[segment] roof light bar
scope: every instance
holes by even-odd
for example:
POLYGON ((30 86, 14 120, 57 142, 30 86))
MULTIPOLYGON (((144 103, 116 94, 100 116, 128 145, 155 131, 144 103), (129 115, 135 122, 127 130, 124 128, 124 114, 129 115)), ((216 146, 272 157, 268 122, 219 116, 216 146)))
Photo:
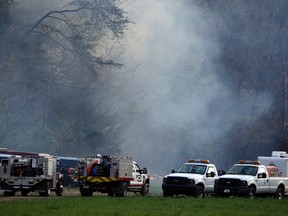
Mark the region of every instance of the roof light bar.
POLYGON ((209 160, 193 159, 189 159, 188 162, 191 163, 202 163, 209 164, 210 163, 209 160))

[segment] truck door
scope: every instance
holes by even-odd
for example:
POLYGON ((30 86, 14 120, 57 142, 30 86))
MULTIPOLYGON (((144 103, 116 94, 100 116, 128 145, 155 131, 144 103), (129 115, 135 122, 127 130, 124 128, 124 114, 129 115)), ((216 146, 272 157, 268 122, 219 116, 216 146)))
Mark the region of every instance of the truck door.
POLYGON ((137 164, 135 163, 133 163, 133 169, 132 173, 133 175, 133 179, 134 180, 130 181, 130 187, 142 187, 143 183, 143 177, 140 172, 141 170, 137 164))
POLYGON ((215 168, 213 166, 209 166, 207 170, 206 175, 204 178, 205 184, 205 192, 209 193, 213 193, 214 191, 215 176, 216 172, 215 168), (212 174, 213 172, 214 174, 214 175, 212 174))
POLYGON ((267 175, 266 169, 263 167, 259 167, 258 172, 256 177, 256 181, 255 179, 257 186, 257 193, 268 193, 269 191, 269 179, 268 174, 265 178, 261 177, 259 179, 259 174, 261 174, 266 173, 267 175))

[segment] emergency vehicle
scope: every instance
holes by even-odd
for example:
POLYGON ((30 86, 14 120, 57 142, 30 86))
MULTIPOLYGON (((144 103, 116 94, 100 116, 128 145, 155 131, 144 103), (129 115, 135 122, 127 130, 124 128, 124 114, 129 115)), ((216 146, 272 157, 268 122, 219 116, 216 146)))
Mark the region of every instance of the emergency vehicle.
POLYGON ((121 158, 110 156, 99 156, 94 158, 90 158, 80 159, 79 166, 79 178, 80 192, 82 196, 92 196, 93 192, 107 193, 109 197, 110 196, 126 196, 128 191, 139 193, 144 196, 149 193, 149 188, 150 180, 145 167, 142 171, 135 161, 127 157, 121 157, 121 158))
POLYGON ((279 169, 282 176, 284 176, 288 177, 288 156, 287 152, 283 151, 272 151, 272 152, 271 156, 258 156, 258 161, 262 164, 266 166, 277 166, 279 169))
POLYGON ((241 160, 236 164, 224 175, 219 177, 219 179, 215 181, 215 184, 214 188, 216 196, 231 196, 235 195, 242 196, 246 196, 252 199, 256 198, 256 195, 260 196, 269 195, 274 195, 274 197, 281 200, 288 191, 288 177, 284 177, 280 176, 279 168, 275 166, 266 166, 262 164, 258 161, 241 160))
POLYGON ((214 194, 214 183, 217 178, 218 180, 218 174, 215 165, 210 163, 209 160, 196 160, 192 159, 185 163, 179 168, 175 171, 173 169, 171 174, 167 175, 163 178, 162 188, 164 197, 182 194, 187 195, 192 195, 201 198, 206 194, 214 194))
POLYGON ((26 196, 30 192, 38 192, 40 196, 49 196, 51 191, 55 191, 58 196, 62 196, 63 192, 62 180, 61 173, 56 171, 56 159, 52 156, 29 155, 25 156, 16 156, 12 155, 7 157, 3 157, 0 162, 0 186, 3 191, 5 196, 14 196, 17 191, 21 192, 22 196, 26 196))

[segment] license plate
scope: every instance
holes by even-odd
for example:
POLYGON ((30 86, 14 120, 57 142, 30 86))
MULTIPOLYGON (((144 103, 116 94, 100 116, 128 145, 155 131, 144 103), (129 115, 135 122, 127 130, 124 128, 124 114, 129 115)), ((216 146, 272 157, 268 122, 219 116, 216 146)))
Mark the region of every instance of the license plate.
POLYGON ((89 185, 84 185, 83 188, 88 189, 89 189, 89 185))
POLYGON ((230 193, 230 189, 224 189, 224 193, 230 193))

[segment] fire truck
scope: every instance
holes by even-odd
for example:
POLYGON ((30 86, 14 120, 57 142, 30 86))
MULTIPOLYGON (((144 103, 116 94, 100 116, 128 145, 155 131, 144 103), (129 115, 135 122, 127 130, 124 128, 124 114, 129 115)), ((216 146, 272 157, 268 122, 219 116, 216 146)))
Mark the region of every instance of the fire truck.
POLYGON ((18 156, 12 155, 1 159, 0 164, 0 186, 3 191, 5 196, 14 196, 15 192, 19 191, 23 196, 27 196, 29 192, 38 192, 40 196, 50 196, 51 191, 55 191, 57 196, 62 196, 63 192, 62 180, 61 173, 57 172, 56 167, 57 163, 56 157, 45 155, 46 156, 34 155, 18 156))
POLYGON ((119 157, 105 156, 99 156, 94 158, 90 158, 80 159, 79 164, 79 176, 78 176, 80 188, 80 192, 82 196, 92 196, 93 192, 107 193, 109 197, 110 196, 126 196, 128 191, 136 193, 138 192, 145 197, 149 192, 149 186, 150 180, 146 168, 141 169, 136 162, 131 159, 127 157, 117 158, 119 157))

